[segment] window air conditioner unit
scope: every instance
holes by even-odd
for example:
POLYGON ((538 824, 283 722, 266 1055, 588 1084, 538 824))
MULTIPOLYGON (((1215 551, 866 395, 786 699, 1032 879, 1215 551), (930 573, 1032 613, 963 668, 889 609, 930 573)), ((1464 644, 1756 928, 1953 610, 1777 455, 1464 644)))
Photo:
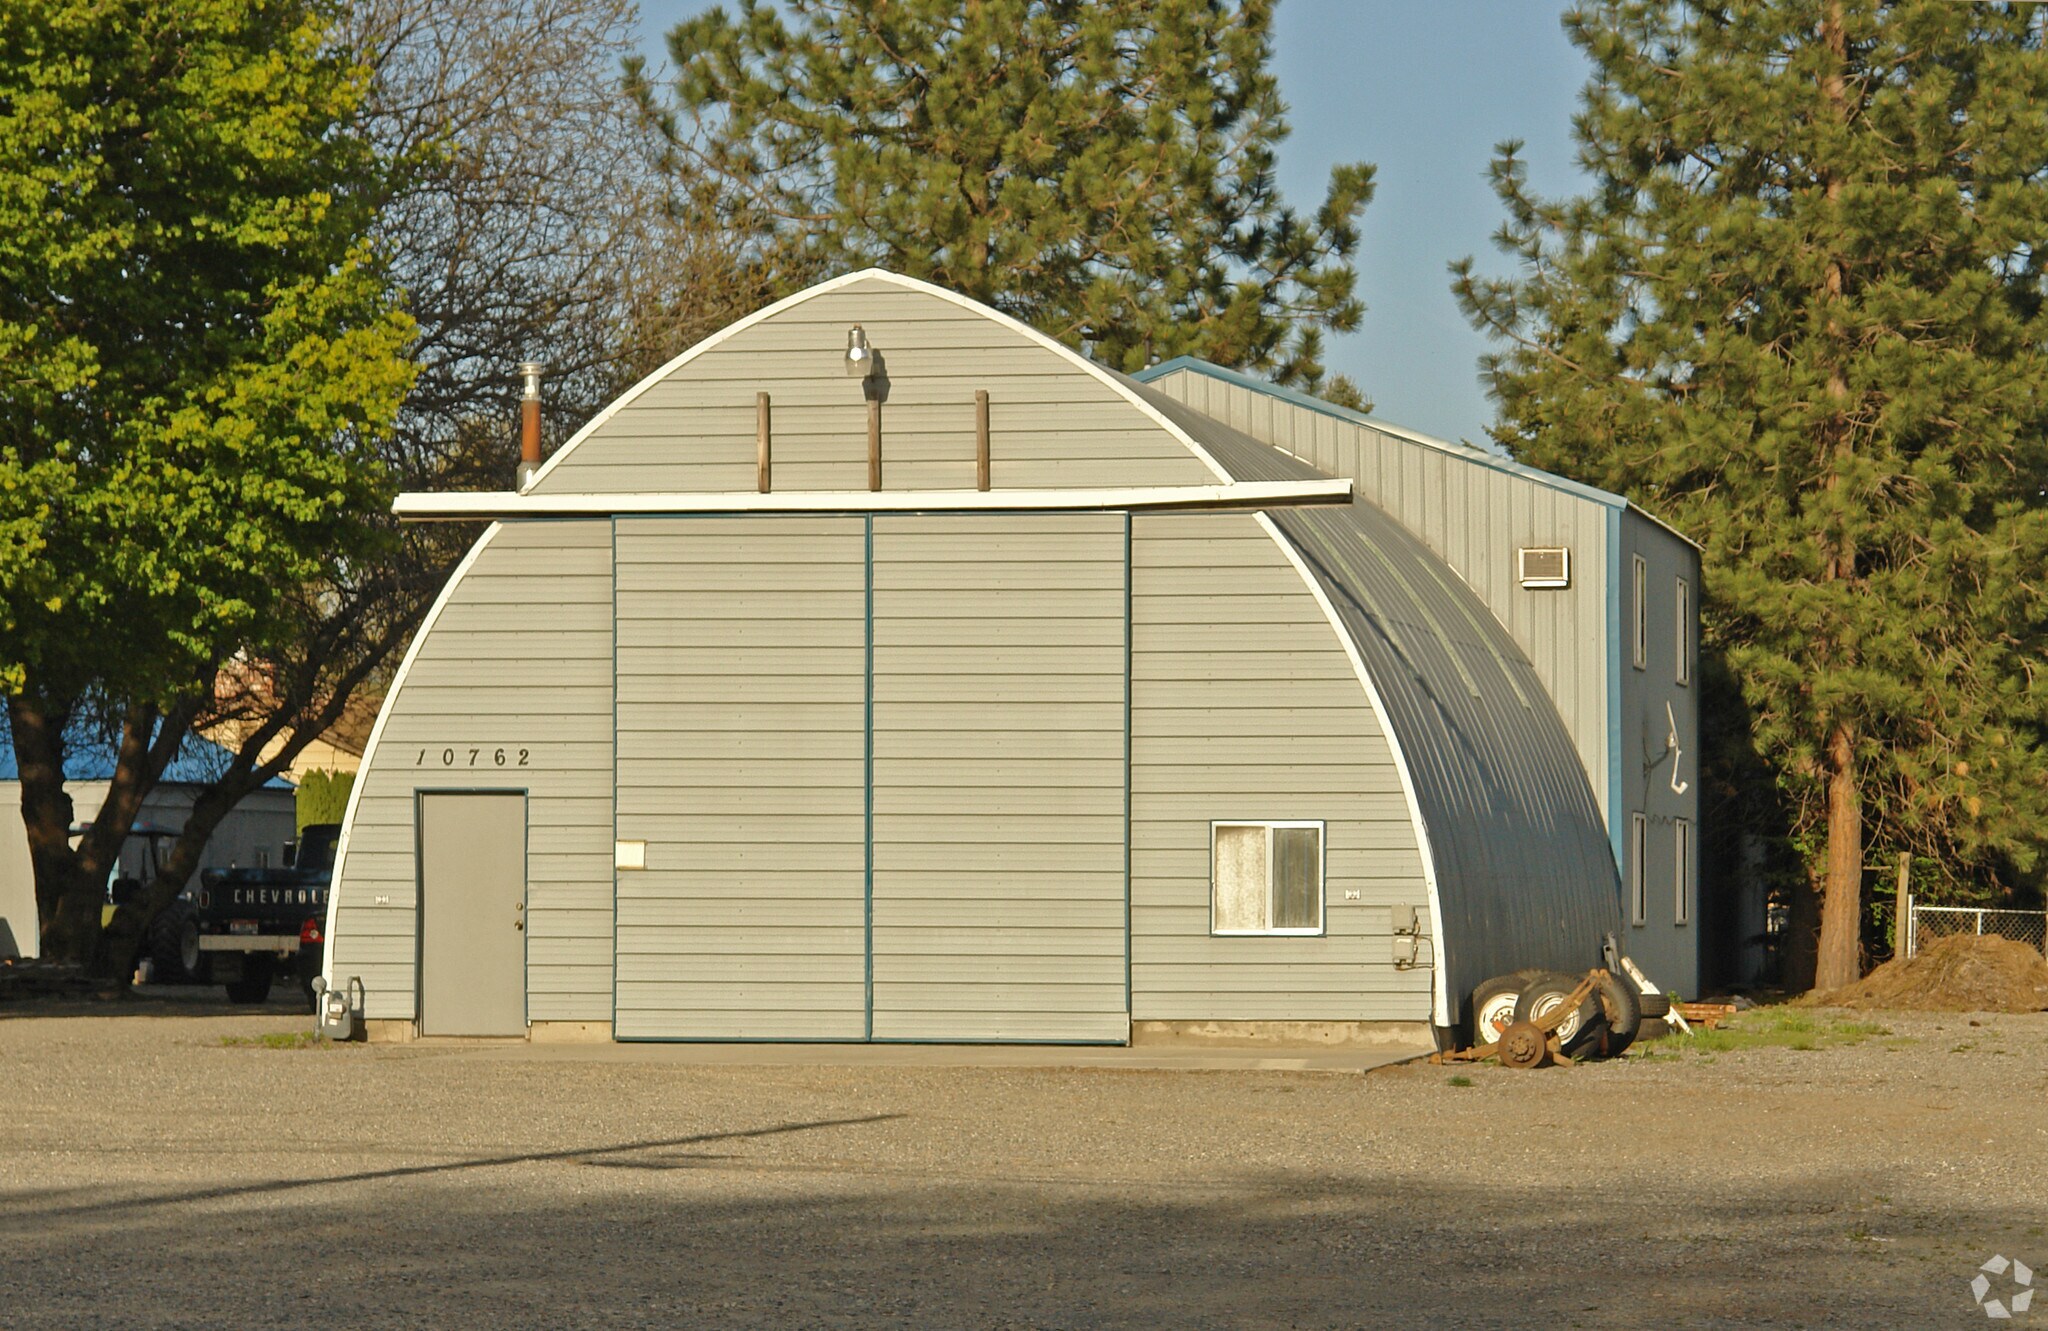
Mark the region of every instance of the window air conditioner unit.
POLYGON ((1518 573, 1520 585, 1524 588, 1535 589, 1568 587, 1570 583, 1569 549, 1565 547, 1525 547, 1518 550, 1518 573))

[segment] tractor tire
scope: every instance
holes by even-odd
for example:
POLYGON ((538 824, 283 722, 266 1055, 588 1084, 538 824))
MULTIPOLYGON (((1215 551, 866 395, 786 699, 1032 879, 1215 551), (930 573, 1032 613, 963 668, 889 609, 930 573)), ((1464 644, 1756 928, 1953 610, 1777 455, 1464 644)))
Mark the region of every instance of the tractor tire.
POLYGON ((1619 1057, 1638 1036, 1642 1022, 1641 993, 1627 977, 1610 974, 1599 986, 1596 996, 1601 1008, 1606 1029, 1603 1050, 1604 1057, 1619 1057))
MULTIPOLYGON (((1562 972, 1544 971, 1524 988, 1516 1003, 1515 1018, 1516 1022, 1532 1022, 1547 1015, 1564 1001, 1579 984, 1579 978, 1562 972)), ((1566 1055, 1574 1058, 1597 1048, 1605 1025, 1597 995, 1587 999, 1557 1027, 1555 1033, 1566 1055)))
POLYGON ((181 898, 175 900, 158 915, 149 928, 146 941, 146 950, 153 963, 153 980, 159 983, 207 983, 210 959, 199 949, 196 904, 181 898))
POLYGON ((245 959, 241 978, 226 985, 227 996, 232 1003, 248 1005, 266 1002, 271 989, 275 970, 272 958, 266 955, 253 955, 245 959))
POLYGON ((1472 1032, 1471 1046, 1477 1047, 1497 1042, 1500 1035, 1515 1019, 1515 1011, 1521 991, 1533 977, 1517 973, 1486 980, 1476 987, 1471 996, 1472 1032))

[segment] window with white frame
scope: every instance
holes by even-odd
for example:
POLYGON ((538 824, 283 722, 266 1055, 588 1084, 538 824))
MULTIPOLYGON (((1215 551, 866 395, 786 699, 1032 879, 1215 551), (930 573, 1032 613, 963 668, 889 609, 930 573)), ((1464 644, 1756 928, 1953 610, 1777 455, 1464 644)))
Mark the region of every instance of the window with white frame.
POLYGON ((1644 926, 1647 921, 1646 845, 1647 835, 1647 819, 1643 813, 1633 813, 1631 819, 1628 873, 1631 898, 1631 923, 1636 926, 1644 926))
POLYGON ((1690 679, 1690 628, 1691 615, 1689 583, 1683 577, 1676 580, 1675 616, 1676 684, 1687 685, 1690 679))
POLYGON ((1212 933, 1222 935, 1314 935, 1323 932, 1324 898, 1324 822, 1315 821, 1228 822, 1212 822, 1212 933))
POLYGON ((1675 860, 1675 922, 1680 925, 1689 925, 1690 913, 1692 845, 1692 827, 1689 819, 1676 819, 1674 826, 1675 860))
POLYGON ((1634 587, 1634 607, 1633 666, 1638 669, 1645 668, 1647 660, 1648 630, 1647 595, 1647 564, 1643 557, 1636 555, 1633 559, 1634 587))

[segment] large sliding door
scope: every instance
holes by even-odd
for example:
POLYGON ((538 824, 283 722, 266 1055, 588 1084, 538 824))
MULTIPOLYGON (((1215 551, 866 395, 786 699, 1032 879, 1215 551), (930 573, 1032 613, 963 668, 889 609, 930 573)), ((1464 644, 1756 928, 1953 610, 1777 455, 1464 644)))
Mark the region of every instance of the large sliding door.
POLYGON ((645 844, 645 867, 618 873, 615 1034, 620 1038, 858 1040, 866 1035, 866 524, 864 518, 621 518, 617 524, 617 837, 645 844))
POLYGON ((873 1037, 906 1040, 1124 1041, 1128 1038, 1126 868, 1127 522, 1122 514, 982 517, 876 517, 873 540, 873 1037))

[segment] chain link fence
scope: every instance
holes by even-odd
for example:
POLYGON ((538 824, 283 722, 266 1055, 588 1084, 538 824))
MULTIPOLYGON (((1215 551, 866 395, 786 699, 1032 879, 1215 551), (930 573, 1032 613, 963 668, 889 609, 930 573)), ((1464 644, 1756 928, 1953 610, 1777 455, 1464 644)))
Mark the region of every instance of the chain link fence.
POLYGON ((1959 935, 1997 936, 2026 944, 2048 956, 2048 911, 1927 906, 1914 904, 1909 907, 1910 919, 1906 952, 1909 957, 1925 945, 1937 939, 1959 935))

